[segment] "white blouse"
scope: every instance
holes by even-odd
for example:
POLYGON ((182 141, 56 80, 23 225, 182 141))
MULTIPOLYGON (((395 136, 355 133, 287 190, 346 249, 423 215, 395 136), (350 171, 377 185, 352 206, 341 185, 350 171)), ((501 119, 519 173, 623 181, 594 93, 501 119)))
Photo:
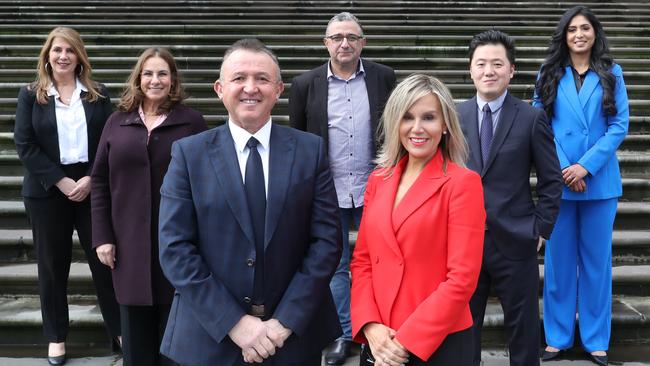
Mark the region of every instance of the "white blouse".
POLYGON ((69 105, 64 104, 59 98, 60 96, 53 84, 48 90, 48 96, 54 96, 55 104, 55 111, 57 127, 60 156, 60 163, 63 165, 88 162, 88 146, 87 123, 84 109, 81 98, 81 91, 87 92, 87 88, 77 78, 76 83, 76 87, 72 94, 69 105))

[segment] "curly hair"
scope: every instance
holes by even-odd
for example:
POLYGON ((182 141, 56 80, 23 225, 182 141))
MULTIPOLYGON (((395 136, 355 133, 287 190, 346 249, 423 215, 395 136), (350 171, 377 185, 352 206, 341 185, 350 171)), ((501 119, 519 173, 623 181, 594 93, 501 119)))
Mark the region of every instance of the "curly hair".
POLYGON ((540 101, 547 116, 551 119, 557 94, 557 87, 560 80, 564 75, 566 65, 570 57, 566 39, 567 30, 571 20, 578 15, 584 16, 595 30, 595 41, 591 50, 589 63, 591 68, 598 74, 603 90, 602 105, 606 115, 613 115, 617 113, 614 92, 616 79, 611 70, 614 62, 610 54, 608 43, 601 23, 590 9, 584 6, 577 6, 567 10, 562 16, 551 39, 546 58, 542 65, 538 79, 535 86, 537 97, 540 101))

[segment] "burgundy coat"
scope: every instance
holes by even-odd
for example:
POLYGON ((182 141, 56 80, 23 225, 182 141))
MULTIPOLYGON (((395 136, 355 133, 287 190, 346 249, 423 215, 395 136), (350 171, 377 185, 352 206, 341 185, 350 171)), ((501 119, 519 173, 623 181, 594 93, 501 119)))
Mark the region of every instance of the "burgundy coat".
POLYGON ((117 301, 124 305, 171 304, 174 290, 162 273, 158 257, 158 214, 160 202, 160 188, 171 158, 171 146, 174 141, 207 129, 203 116, 199 112, 183 105, 175 105, 165 121, 153 130, 147 145, 147 130, 137 111, 113 113, 106 123, 100 140, 92 173, 91 203, 92 207, 92 240, 94 248, 102 244, 111 243, 116 245, 116 259, 115 268, 112 272, 117 301))

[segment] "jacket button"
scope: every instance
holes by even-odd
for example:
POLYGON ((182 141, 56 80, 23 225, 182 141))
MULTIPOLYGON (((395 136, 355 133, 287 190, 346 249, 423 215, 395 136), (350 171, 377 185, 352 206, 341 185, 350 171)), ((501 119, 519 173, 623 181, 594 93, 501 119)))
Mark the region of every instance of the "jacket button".
POLYGON ((247 296, 243 298, 243 301, 248 304, 252 303, 250 302, 252 301, 250 297, 247 296))
POLYGON ((585 135, 589 134, 587 133, 589 132, 585 129, 581 132, 585 135))
POLYGON ((255 261, 251 258, 249 258, 248 260, 247 258, 246 265, 249 267, 253 267, 255 263, 255 261))

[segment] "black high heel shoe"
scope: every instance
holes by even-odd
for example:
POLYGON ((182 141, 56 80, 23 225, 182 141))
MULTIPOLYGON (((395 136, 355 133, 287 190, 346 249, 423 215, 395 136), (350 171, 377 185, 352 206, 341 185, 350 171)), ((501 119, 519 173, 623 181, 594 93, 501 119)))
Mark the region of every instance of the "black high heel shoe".
POLYGON ((64 355, 56 356, 53 357, 49 356, 47 358, 48 364, 54 366, 60 366, 65 364, 66 362, 66 354, 62 354, 64 355))
POLYGON ((542 362, 550 361, 559 357, 559 356, 563 351, 564 350, 552 351, 548 351, 545 349, 542 354, 541 359, 542 362))
POLYGON ((602 356, 594 355, 590 353, 589 354, 591 361, 598 365, 603 366, 607 366, 608 364, 608 356, 606 355, 602 356))

